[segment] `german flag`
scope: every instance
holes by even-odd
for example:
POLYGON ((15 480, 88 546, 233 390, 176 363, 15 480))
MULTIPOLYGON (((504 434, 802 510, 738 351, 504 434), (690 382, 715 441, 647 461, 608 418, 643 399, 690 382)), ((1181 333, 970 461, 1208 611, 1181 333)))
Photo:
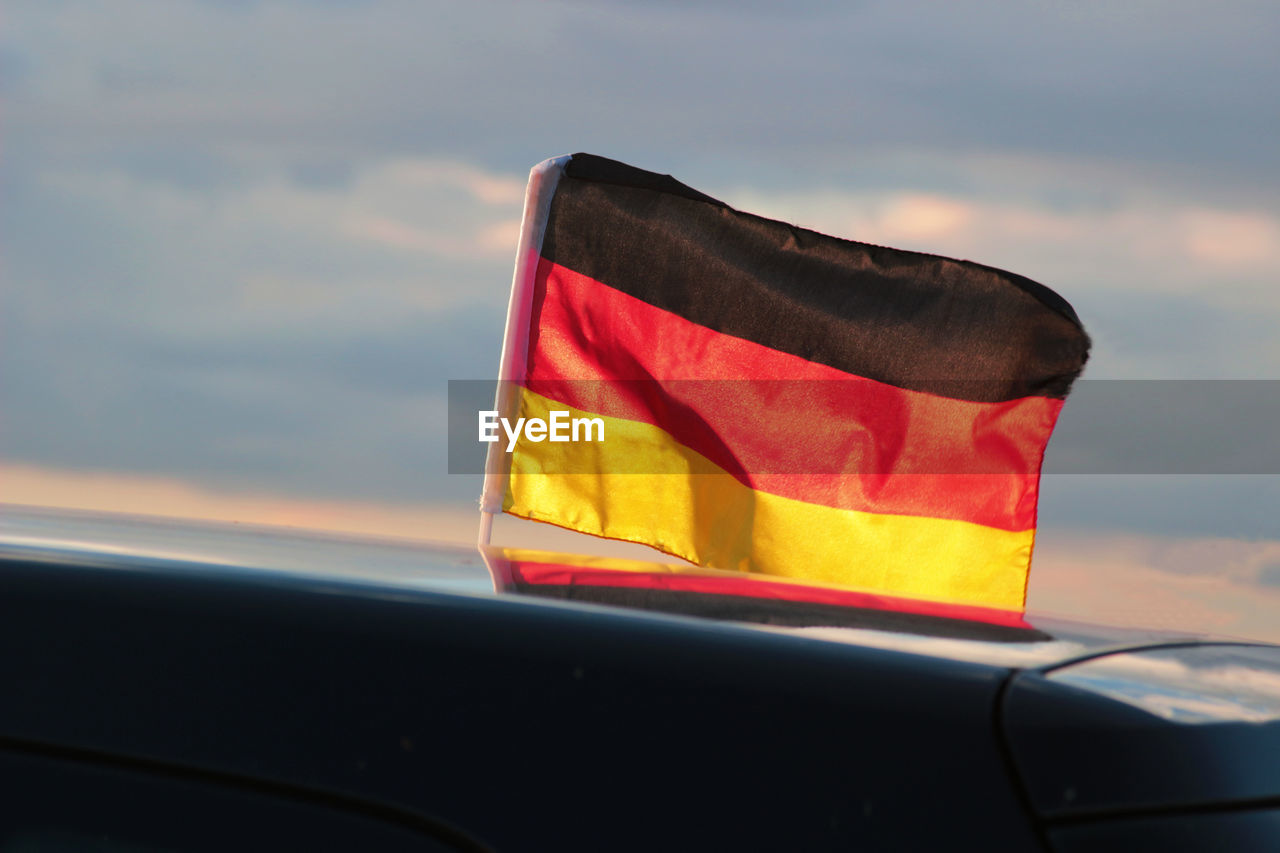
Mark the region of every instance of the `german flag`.
POLYGON ((550 442, 521 437, 511 455, 492 444, 482 507, 601 536, 646 544, 701 566, 782 576, 924 599, 1021 610, 1035 532, 1039 473, 1044 450, 1067 392, 1087 360, 1089 340, 1069 303, 1034 281, 984 265, 842 240, 735 210, 672 179, 592 155, 578 154, 540 164, 532 174, 504 350, 500 412, 507 418, 600 419, 604 441, 550 442))

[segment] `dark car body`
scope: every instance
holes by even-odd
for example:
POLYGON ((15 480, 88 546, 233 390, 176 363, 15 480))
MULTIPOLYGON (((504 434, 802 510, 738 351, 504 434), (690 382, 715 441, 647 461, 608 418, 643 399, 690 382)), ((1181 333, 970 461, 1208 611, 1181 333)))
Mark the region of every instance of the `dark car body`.
POLYGON ((485 564, 472 550, 55 514, 6 509, 0 557, 0 850, 384 849, 614 850, 618 849, 899 850, 1280 850, 1280 649, 1264 645, 1163 637, 1033 619, 1037 637, 1013 642, 857 628, 781 628, 494 593, 485 564))

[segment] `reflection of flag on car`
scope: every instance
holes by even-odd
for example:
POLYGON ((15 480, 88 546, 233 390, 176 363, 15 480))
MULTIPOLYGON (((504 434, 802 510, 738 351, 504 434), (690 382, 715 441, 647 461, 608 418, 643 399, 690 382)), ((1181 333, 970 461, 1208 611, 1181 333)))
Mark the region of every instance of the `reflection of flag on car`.
POLYGON ((1050 638, 1024 621, 1022 612, 974 605, 904 598, 806 581, 800 582, 763 575, 640 561, 489 547, 484 550, 497 590, 530 596, 594 603, 740 622, 752 622, 777 626, 864 628, 994 642, 1035 642, 1050 638))
POLYGON ((977 264, 840 240, 734 210, 671 179, 582 153, 544 163, 532 175, 503 358, 503 416, 547 419, 555 409, 604 421, 604 442, 520 442, 510 457, 492 444, 482 507, 602 536, 639 542, 702 565, 816 580, 905 595, 1010 608, 1022 606, 1034 534, 1040 460, 1064 397, 1087 358, 1088 339, 1069 304, 1031 280, 977 264))

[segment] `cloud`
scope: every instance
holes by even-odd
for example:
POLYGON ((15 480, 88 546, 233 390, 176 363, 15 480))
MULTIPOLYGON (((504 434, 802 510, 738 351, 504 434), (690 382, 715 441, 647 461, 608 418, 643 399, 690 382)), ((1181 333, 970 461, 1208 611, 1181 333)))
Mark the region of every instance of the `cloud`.
POLYGON ((394 157, 422 149, 511 167, 583 147, 639 160, 712 163, 727 156, 757 162, 796 156, 829 165, 859 158, 876 149, 1002 150, 1098 156, 1135 163, 1193 164, 1242 185, 1277 166, 1275 112, 1264 110, 1276 72, 1274 7, 1252 2, 1227 3, 1210 15, 1193 3, 1140 4, 1132 14, 1104 8, 980 3, 954 8, 916 2, 827 5, 780 13, 761 4, 457 4, 404 2, 223 4, 124 0, 66 5, 16 3, 8 15, 7 64, 24 69, 6 106, 22 138, 74 149, 185 138, 206 150, 230 148, 394 157))
POLYGON ((1211 267, 1249 269, 1258 273, 1273 273, 1280 265, 1280 224, 1276 217, 1260 212, 1244 212, 1194 209, 1180 212, 1185 235, 1181 245, 1189 259, 1201 262, 1211 267))
POLYGON ((1122 191, 1088 205, 1059 206, 1050 198, 987 198, 958 194, 921 193, 909 190, 777 192, 730 188, 719 195, 737 207, 849 239, 971 259, 1053 281, 1055 288, 1074 296, 1103 290, 1166 296, 1212 293, 1213 301, 1280 309, 1280 291, 1259 286, 1280 277, 1280 214, 1260 209, 1209 209, 1192 200, 1131 198, 1122 191))
POLYGON ((1280 591, 1262 585, 1262 573, 1280 550, 1280 538, 1250 541, 1218 536, 1206 537, 1125 533, 1108 534, 1046 523, 1042 520, 1028 588, 1028 611, 1121 626, 1142 627, 1176 633, 1205 634, 1280 642, 1280 627, 1273 616, 1280 611, 1280 591))
POLYGON ((176 478, 107 471, 89 472, 4 463, 0 467, 0 503, 40 507, 302 528, 311 530, 435 541, 473 545, 478 527, 478 511, 473 507, 447 503, 387 503, 308 499, 256 491, 216 491, 176 478))
POLYGON ((216 188, 186 186, 117 169, 62 168, 15 178, 3 212, 9 290, 3 317, 4 359, 0 360, 7 420, 0 450, 10 460, 195 478, 210 486, 377 500, 472 499, 479 486, 445 476, 445 383, 448 378, 482 378, 496 372, 524 178, 464 164, 419 157, 389 160, 354 169, 339 184, 297 181, 284 171, 216 188), (383 230, 359 231, 360 222, 382 223, 383 230))
MULTIPOLYGON (((28 183, 29 191, 53 196, 103 212, 126 213, 142 238, 166 236, 180 230, 221 246, 232 240, 275 237, 295 243, 308 239, 312 255, 333 241, 353 237, 389 247, 461 260, 510 262, 515 242, 498 250, 493 237, 495 227, 508 228, 521 211, 524 176, 491 173, 465 163, 425 159, 393 159, 355 168, 339 186, 298 181, 280 171, 214 188, 180 186, 120 169, 50 169, 28 183)), ((304 264, 308 255, 295 260, 304 264)))
MULTIPOLYGON (((1042 531, 1056 525, 1113 533, 1122 531, 1210 538, 1217 536, 1250 541, 1280 540, 1280 528, 1273 510, 1280 498, 1280 477, 1259 475, 1173 475, 1047 474, 1041 478, 1039 513, 1042 531)), ((1051 439, 1048 454, 1054 453, 1051 439)))
POLYGON ((0 451, 10 460, 196 477, 215 485, 394 500, 454 497, 477 489, 445 477, 444 380, 483 377, 496 370, 513 249, 485 255, 411 253, 342 237, 342 219, 354 208, 407 218, 444 240, 491 239, 491 229, 508 221, 513 212, 438 181, 407 200, 378 189, 384 172, 374 169, 353 179, 354 196, 343 190, 292 186, 283 178, 213 194, 135 178, 125 174, 28 176, 4 211, 9 285, 2 325, 4 357, 0 362, 6 420, 0 451))
POLYGON ((354 215, 341 224, 341 235, 368 241, 384 247, 438 257, 451 257, 466 259, 496 255, 504 258, 513 254, 520 230, 520 220, 507 220, 486 225, 471 233, 445 236, 429 228, 420 227, 398 220, 376 215, 354 215))

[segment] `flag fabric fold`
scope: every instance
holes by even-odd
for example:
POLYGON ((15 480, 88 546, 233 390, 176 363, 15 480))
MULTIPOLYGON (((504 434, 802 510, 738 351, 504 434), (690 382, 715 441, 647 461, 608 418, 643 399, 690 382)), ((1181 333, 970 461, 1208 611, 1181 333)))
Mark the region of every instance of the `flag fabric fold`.
POLYGON ((511 453, 491 444, 482 507, 606 537, 643 543, 703 566, 816 581, 906 596, 1009 609, 1022 608, 1034 536, 1041 459, 1064 398, 1087 359, 1089 340, 1070 305, 1050 289, 1023 277, 974 263, 847 241, 738 211, 667 177, 590 155, 579 154, 542 163, 532 174, 504 347, 498 410, 507 418, 547 418, 555 410, 602 423, 603 441, 549 442, 522 436, 511 453))

